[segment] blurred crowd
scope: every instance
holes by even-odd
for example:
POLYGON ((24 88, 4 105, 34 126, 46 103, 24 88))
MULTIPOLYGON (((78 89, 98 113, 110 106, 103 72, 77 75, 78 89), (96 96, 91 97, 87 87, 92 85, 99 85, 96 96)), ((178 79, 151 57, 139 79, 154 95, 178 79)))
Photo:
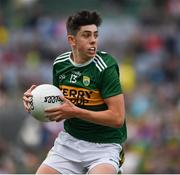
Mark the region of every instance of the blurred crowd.
MULTIPOLYGON (((99 9, 103 16, 104 22, 100 30, 100 41, 99 48, 112 54, 117 59, 120 69, 121 80, 125 96, 126 104, 126 116, 128 131, 128 139, 125 145, 125 161, 123 168, 125 173, 180 173, 180 83, 180 0, 173 0, 155 1, 129 0, 111 1, 111 11, 114 7, 113 13, 108 16, 106 12, 109 7, 108 1, 103 0, 102 5, 99 9)), ((34 173, 36 169, 45 157, 49 149, 52 145, 57 133, 63 130, 63 123, 41 123, 37 121, 24 111, 22 103, 22 96, 25 90, 33 84, 52 83, 52 64, 55 58, 63 52, 70 49, 66 40, 65 20, 67 15, 59 13, 47 13, 40 2, 35 0, 28 4, 22 4, 17 0, 15 4, 7 3, 0 3, 0 173, 34 173), (14 11, 13 15, 7 12, 7 7, 14 11)))

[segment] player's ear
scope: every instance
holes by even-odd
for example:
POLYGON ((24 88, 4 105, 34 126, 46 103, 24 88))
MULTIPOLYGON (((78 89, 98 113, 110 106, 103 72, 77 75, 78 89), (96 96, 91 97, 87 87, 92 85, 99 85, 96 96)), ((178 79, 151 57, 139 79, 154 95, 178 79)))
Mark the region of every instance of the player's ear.
POLYGON ((72 35, 67 35, 68 43, 72 46, 76 45, 75 44, 75 37, 72 35))

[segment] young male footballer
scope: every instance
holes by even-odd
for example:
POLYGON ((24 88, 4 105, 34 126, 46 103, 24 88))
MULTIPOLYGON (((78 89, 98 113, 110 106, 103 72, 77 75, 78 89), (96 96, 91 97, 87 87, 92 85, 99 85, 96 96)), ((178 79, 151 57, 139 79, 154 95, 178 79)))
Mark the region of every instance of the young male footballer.
MULTIPOLYGON (((54 145, 36 172, 38 174, 114 174, 118 173, 122 163, 122 157, 120 156, 122 152, 122 146, 127 137, 125 118, 125 110, 124 99, 119 78, 119 70, 118 65, 114 58, 110 55, 108 53, 97 50, 98 36, 98 28, 102 21, 100 16, 95 12, 83 10, 69 17, 66 24, 67 30, 67 40, 71 47, 71 51, 62 54, 55 59, 53 66, 53 84, 59 88, 63 93, 65 97, 61 97, 64 101, 63 105, 46 110, 46 115, 50 120, 59 122, 65 119, 64 126, 64 131, 59 134, 54 143, 54 145)), ((23 98, 24 106, 27 111, 29 110, 29 101, 28 97, 31 96, 31 91, 36 86, 31 86, 24 94, 23 98)))

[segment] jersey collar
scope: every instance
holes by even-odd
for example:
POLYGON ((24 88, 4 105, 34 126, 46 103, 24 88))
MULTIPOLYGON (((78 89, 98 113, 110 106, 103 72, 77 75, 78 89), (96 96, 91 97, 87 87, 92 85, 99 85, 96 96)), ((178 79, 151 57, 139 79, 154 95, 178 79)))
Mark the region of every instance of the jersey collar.
POLYGON ((92 58, 88 61, 82 64, 78 64, 74 62, 71 58, 72 51, 69 55, 69 59, 72 64, 76 67, 82 67, 86 66, 92 62, 94 58, 95 57, 92 58))

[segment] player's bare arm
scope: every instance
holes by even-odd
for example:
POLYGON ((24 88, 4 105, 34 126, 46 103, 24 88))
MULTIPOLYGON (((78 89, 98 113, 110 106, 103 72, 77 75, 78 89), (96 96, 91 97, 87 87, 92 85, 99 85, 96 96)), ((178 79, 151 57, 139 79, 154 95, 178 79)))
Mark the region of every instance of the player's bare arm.
POLYGON ((64 119, 72 118, 72 117, 76 116, 81 119, 89 121, 98 124, 113 127, 120 127, 122 126, 124 122, 125 114, 124 96, 122 95, 123 94, 111 97, 110 97, 104 100, 108 107, 108 110, 102 111, 97 111, 99 112, 87 110, 80 108, 77 107, 72 103, 68 100, 64 98, 64 104, 61 106, 49 109, 46 110, 46 115, 50 120, 55 121, 60 121, 64 119))
POLYGON ((124 100, 124 96, 122 95, 123 94, 119 95, 107 98, 105 101, 106 105, 107 103, 108 109, 104 111, 100 111, 96 112, 97 111, 91 111, 78 108, 77 112, 77 116, 82 119, 98 124, 112 127, 116 127, 118 128, 122 126, 124 122, 125 114, 124 100))
POLYGON ((104 111, 94 112, 96 111, 90 111, 88 112, 87 110, 81 111, 80 116, 82 116, 81 120, 82 119, 84 119, 95 123, 98 124, 104 125, 112 127, 116 127, 118 128, 122 126, 124 122, 125 114, 124 100, 124 96, 122 95, 123 94, 119 95, 107 98, 105 101, 106 105, 107 103, 108 109, 104 111))

